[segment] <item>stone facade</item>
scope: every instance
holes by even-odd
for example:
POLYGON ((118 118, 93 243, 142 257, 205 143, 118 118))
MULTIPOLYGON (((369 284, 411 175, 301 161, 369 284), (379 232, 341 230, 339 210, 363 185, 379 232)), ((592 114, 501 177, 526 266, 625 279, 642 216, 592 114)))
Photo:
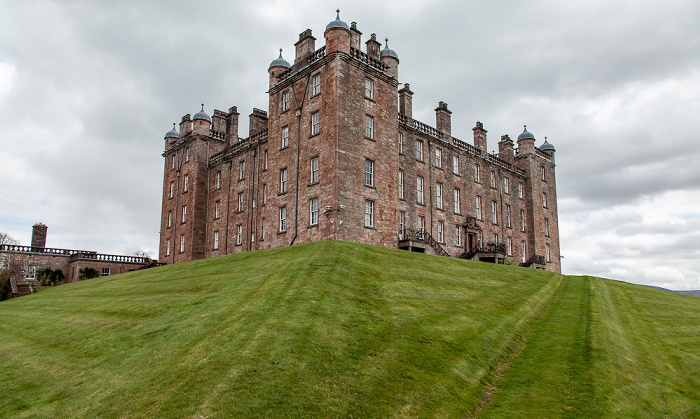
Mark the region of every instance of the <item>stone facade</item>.
POLYGON ((525 129, 515 144, 506 134, 500 139, 498 155, 487 153, 487 132, 479 121, 473 130, 473 145, 451 136, 451 112, 443 101, 437 105, 435 127, 412 119, 412 91, 406 82, 399 90, 397 54, 386 46, 383 50, 373 33, 361 50, 361 31, 337 19, 328 25, 324 34, 325 45, 318 47, 310 29, 300 33, 292 65, 280 57, 270 64, 268 112, 256 109, 250 114, 250 129, 246 138, 239 138, 237 107, 225 112, 215 110, 212 119, 202 110, 193 117, 184 116, 179 128, 166 133, 162 215, 159 259, 168 263, 319 240, 336 239, 497 262, 510 262, 560 272, 554 149, 547 141, 537 149, 534 136, 525 129))

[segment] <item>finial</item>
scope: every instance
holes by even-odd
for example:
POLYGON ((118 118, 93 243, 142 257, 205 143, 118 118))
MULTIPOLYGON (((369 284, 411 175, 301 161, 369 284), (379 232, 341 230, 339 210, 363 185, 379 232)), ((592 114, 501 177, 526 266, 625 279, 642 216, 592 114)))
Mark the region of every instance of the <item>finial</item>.
POLYGON ((524 126, 524 130, 527 130, 527 128, 525 124, 524 126))
POLYGON ((336 20, 340 20, 339 13, 340 13, 340 9, 338 9, 340 8, 336 9, 337 15, 336 20))
POLYGON ((173 123, 173 130, 175 130, 176 123, 173 123))
POLYGON ((202 108, 201 111, 204 111, 203 107, 204 109, 204 104, 203 103, 201 104, 202 108))
POLYGON ((281 48, 279 49, 280 53, 279 58, 282 58, 282 53, 283 49, 281 48))
POLYGON ((547 136, 544 137, 545 143, 547 140, 547 136))
POLYGON ((385 45, 387 49, 388 47, 388 37, 386 37, 385 40, 385 45))

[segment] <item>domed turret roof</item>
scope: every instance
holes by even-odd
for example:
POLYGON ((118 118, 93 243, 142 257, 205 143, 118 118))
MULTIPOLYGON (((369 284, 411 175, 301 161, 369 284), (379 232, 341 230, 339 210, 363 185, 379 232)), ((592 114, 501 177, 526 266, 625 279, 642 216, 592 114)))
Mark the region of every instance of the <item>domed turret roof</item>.
POLYGON ((544 143, 538 148, 542 151, 556 151, 554 146, 547 141, 547 137, 545 137, 544 143))
POLYGON ((272 61, 269 67, 269 68, 276 67, 281 67, 290 68, 291 66, 289 62, 285 60, 282 56, 282 50, 280 47, 280 53, 278 58, 272 61))
POLYGON ((340 10, 338 9, 336 10, 337 14, 336 20, 330 22, 326 27, 326 31, 333 28, 340 28, 349 29, 349 26, 339 18, 339 14, 340 10))
POLYGON ((535 138, 533 134, 527 131, 526 126, 525 124, 524 129, 524 131, 518 136, 517 141, 523 140, 526 139, 530 139, 535 140, 535 138))
POLYGON ((179 134, 175 127, 175 125, 177 124, 173 123, 173 129, 165 134, 164 140, 165 139, 172 138, 179 138, 179 134))
POLYGON ((380 57, 388 57, 396 59, 398 61, 399 59, 397 53, 393 50, 388 47, 388 38, 386 38, 385 41, 386 42, 385 47, 380 53, 380 57))
POLYGON ((209 115, 203 110, 204 104, 202 104, 202 108, 199 112, 194 115, 193 120, 205 120, 211 123, 212 121, 209 115))

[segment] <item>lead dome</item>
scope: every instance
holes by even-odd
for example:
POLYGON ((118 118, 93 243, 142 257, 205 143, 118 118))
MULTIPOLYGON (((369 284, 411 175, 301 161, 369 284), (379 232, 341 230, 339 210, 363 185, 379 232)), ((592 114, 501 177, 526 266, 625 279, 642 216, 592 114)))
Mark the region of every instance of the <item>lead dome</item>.
POLYGON ((545 137, 544 143, 538 148, 542 151, 556 151, 554 146, 550 143, 547 141, 547 137, 545 137))
POLYGON ((175 127, 175 125, 177 124, 173 123, 173 129, 166 133, 164 138, 166 139, 171 138, 179 138, 179 134, 175 127))
POLYGON ((277 67, 281 67, 290 68, 290 63, 283 58, 282 55, 282 50, 280 47, 280 53, 278 58, 272 61, 269 67, 270 68, 277 67))
POLYGON ((385 39, 386 45, 385 43, 385 48, 381 50, 380 55, 380 57, 388 57, 396 59, 398 61, 399 59, 397 53, 393 50, 388 47, 388 38, 385 39))
POLYGON ((535 138, 533 134, 528 131, 527 132, 526 125, 524 127, 524 131, 518 136, 517 141, 523 140, 526 139, 530 139, 535 140, 535 138))
POLYGON ((199 112, 194 115, 193 120, 205 120, 211 123, 212 122, 211 117, 203 110, 204 105, 202 103, 202 108, 199 112))
POLYGON ((330 22, 326 27, 326 31, 333 28, 341 28, 348 29, 349 31, 349 26, 339 18, 339 14, 340 10, 338 9, 335 11, 337 12, 337 16, 335 20, 330 22))

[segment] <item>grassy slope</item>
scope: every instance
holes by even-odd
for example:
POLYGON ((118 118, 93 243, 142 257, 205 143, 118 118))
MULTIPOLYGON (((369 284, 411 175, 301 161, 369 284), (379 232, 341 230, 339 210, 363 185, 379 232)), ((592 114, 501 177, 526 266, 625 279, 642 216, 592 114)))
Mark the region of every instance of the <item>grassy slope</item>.
POLYGON ((341 242, 320 242, 311 244, 191 262, 61 286, 0 304, 0 417, 169 416, 194 417, 267 415, 273 417, 333 416, 356 417, 463 417, 478 405, 497 368, 553 300, 562 283, 562 276, 509 266, 498 266, 341 242))

